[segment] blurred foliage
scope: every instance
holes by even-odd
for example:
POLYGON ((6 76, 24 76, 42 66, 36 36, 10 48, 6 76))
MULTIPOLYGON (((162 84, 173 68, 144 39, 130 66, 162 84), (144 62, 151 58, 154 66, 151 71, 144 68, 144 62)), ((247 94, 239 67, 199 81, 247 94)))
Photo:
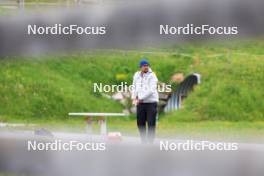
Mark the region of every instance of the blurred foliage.
POLYGON ((115 79, 116 77, 116 81, 120 83, 120 82, 125 81, 128 79, 128 75, 123 73, 119 73, 121 74, 116 74, 115 79))

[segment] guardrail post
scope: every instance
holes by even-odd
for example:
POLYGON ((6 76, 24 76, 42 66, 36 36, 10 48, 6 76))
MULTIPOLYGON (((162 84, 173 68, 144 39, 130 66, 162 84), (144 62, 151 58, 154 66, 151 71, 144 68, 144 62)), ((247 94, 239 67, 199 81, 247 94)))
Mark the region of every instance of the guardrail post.
POLYGON ((19 8, 25 9, 24 8, 24 0, 18 0, 18 4, 19 8))

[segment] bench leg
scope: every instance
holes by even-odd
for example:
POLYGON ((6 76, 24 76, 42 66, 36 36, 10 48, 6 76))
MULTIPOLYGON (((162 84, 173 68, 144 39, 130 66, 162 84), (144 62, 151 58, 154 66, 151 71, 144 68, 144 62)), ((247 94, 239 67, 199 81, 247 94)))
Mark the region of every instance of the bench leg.
POLYGON ((100 134, 102 135, 106 135, 107 133, 107 128, 106 119, 101 119, 99 120, 100 128, 100 134))
POLYGON ((86 133, 91 134, 92 134, 92 118, 88 117, 86 117, 85 121, 86 119, 86 133))

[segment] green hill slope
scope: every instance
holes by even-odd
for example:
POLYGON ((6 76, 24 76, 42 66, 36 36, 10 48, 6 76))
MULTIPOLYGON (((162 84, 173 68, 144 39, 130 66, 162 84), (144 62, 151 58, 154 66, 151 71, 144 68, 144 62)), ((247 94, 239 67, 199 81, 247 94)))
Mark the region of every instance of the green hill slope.
MULTIPOLYGON (((79 112, 122 112, 122 106, 118 103, 112 100, 107 99, 99 93, 94 93, 93 88, 93 83, 114 84, 119 84, 120 80, 116 79, 117 75, 124 75, 131 84, 132 75, 138 68, 138 61, 143 55, 136 53, 130 53, 126 54, 119 52, 99 52, 59 56, 53 56, 25 58, 1 58, 0 63, 0 120, 23 119, 56 118, 63 118, 67 117, 67 113, 72 111, 79 112)), ((172 61, 167 58, 168 62, 161 67, 161 69, 168 65, 168 70, 163 72, 160 77, 165 80, 175 68, 171 65, 172 61)), ((153 60, 153 65, 157 65, 162 62, 162 58, 156 61, 153 60)))
POLYGON ((161 81, 169 83, 171 75, 176 72, 182 72, 186 75, 190 73, 197 72, 202 75, 202 83, 196 87, 194 92, 184 101, 183 108, 179 111, 168 114, 161 118, 167 118, 171 121, 208 120, 264 120, 264 94, 263 90, 264 84, 264 42, 258 41, 246 41, 244 42, 236 42, 221 44, 206 44, 200 45, 192 44, 177 46, 174 48, 157 50, 152 48, 152 52, 130 51, 126 52, 122 51, 98 51, 67 55, 24 58, 4 58, 0 59, 0 120, 23 119, 66 118, 68 112, 75 111, 106 112, 118 112, 122 111, 122 106, 116 102, 108 99, 99 94, 93 92, 93 83, 113 84, 117 84, 121 81, 126 81, 130 84, 133 73, 138 69, 138 62, 141 57, 147 57, 150 61, 153 69, 161 81), (117 76, 121 74, 121 79, 117 76))
POLYGON ((226 43, 213 45, 209 43, 202 46, 186 48, 189 52, 193 53, 193 63, 189 68, 189 72, 194 71, 200 73, 202 76, 202 83, 194 89, 196 90, 183 102, 183 108, 179 111, 169 114, 170 121, 174 121, 213 120, 229 120, 233 121, 246 120, 264 120, 264 94, 263 90, 264 84, 264 42, 243 41, 243 42, 226 43))

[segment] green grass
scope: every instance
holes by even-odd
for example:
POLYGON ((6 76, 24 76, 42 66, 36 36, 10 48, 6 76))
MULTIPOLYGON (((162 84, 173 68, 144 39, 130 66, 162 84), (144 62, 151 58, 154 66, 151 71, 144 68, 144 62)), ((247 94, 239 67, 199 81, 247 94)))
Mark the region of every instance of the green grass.
MULTIPOLYGON (((0 59, 0 121, 38 123, 42 125, 59 126, 60 123, 73 124, 77 127, 82 125, 81 119, 74 121, 67 116, 68 112, 76 111, 99 112, 122 112, 122 106, 118 103, 103 97, 100 93, 93 93, 93 83, 116 84, 123 80, 116 79, 117 75, 121 75, 130 84, 134 72, 138 69, 138 61, 143 57, 147 57, 160 81, 170 83, 170 78, 173 73, 182 72, 185 76, 194 72, 202 74, 202 81, 183 103, 183 107, 178 111, 160 115, 160 135, 174 129, 176 134, 181 131, 196 129, 200 131, 207 131, 222 130, 221 126, 226 131, 229 123, 234 127, 234 131, 240 129, 252 129, 253 133, 263 134, 264 106, 264 94, 263 90, 264 84, 264 39, 226 42, 184 44, 169 48, 157 49, 146 49, 153 52, 108 50, 102 50, 72 54, 35 57, 16 57, 0 59)), ((120 129, 120 123, 125 131, 131 132, 136 130, 135 118, 131 117, 124 120, 120 119, 109 121, 113 130, 120 129)))
POLYGON ((70 2, 68 3, 73 3, 76 1, 72 0, 25 0, 25 3, 40 3, 44 2, 55 3, 65 3, 70 2))
POLYGON ((11 8, 5 8, 0 6, 0 16, 5 16, 10 15, 8 16, 16 14, 15 11, 16 13, 16 9, 11 9, 13 8, 9 9, 11 8))
MULTIPOLYGON (((105 52, 100 51, 96 52, 61 56, 51 56, 36 58, 3 58, 0 62, 0 103, 0 119, 4 120, 21 119, 36 119, 43 118, 47 119, 54 118, 58 118, 62 119, 66 117, 68 112, 75 111, 106 112, 120 112, 122 109, 121 105, 116 102, 104 98, 101 94, 93 92, 93 83, 114 84, 119 84, 121 81, 116 79, 116 75, 121 74, 126 75, 128 84, 130 83, 134 72, 138 69, 138 60, 145 55, 138 53, 123 53, 116 51, 111 52, 107 51, 105 52)), ((173 57, 166 54, 156 54, 149 58, 161 81, 167 81, 173 72, 179 68, 187 67, 188 64, 183 64, 190 61, 183 58, 178 58, 176 67, 176 60, 170 58, 173 57)))
MULTIPOLYGON (((157 137, 162 138, 172 138, 185 139, 208 140, 214 140, 243 141, 259 143, 264 143, 264 122, 262 121, 249 122, 247 121, 234 122, 226 121, 211 121, 189 122, 182 122, 180 121, 176 123, 171 123, 165 118, 164 118, 158 122, 157 133, 157 137)), ((128 135, 138 135, 138 132, 135 121, 119 121, 118 123, 114 122, 110 122, 109 125, 110 131, 119 131, 123 134, 128 135)))
POLYGON ((63 119, 67 117, 67 113, 73 111, 107 111, 105 112, 121 111, 121 105, 117 103, 102 97, 100 94, 94 94, 92 91, 92 80, 86 77, 93 77, 94 71, 84 64, 82 66, 81 60, 67 59, 63 60, 59 59, 36 60, 26 59, 13 59, 11 60, 5 59, 1 61, 0 84, 1 105, 0 109, 2 119, 9 119, 15 118, 20 119, 33 119, 31 118, 39 119, 43 118, 48 119, 53 117, 63 119))
POLYGON ((182 110, 169 115, 175 117, 172 121, 183 120, 191 121, 210 120, 229 120, 234 121, 249 120, 247 121, 256 120, 264 120, 264 103, 263 99, 264 95, 262 88, 264 85, 264 55, 262 50, 263 46, 261 43, 256 43, 252 42, 250 45, 246 42, 238 45, 233 44, 227 48, 206 46, 199 48, 193 61, 192 68, 191 70, 200 73, 202 76, 202 84, 196 87, 195 91, 184 101, 182 110), (221 52, 224 54, 210 58, 210 54, 216 54, 221 52))
MULTIPOLYGON (((25 10, 29 12, 35 12, 37 13, 45 11, 45 10, 59 7, 72 6, 76 5, 78 4, 74 1, 76 0, 24 0, 25 2, 24 6, 23 11, 25 10)), ((16 15, 21 12, 22 9, 20 8, 18 2, 17 4, 16 0, 13 0, 9 2, 7 1, 1 3, 1 0, 0 3, 0 16, 11 16, 16 15)), ((95 2, 91 2, 90 4, 95 4, 95 2)))
MULTIPOLYGON (((236 122, 228 121, 201 121, 187 122, 179 121, 172 124, 167 118, 163 118, 159 120, 157 127, 157 138, 167 138, 188 139, 199 140, 238 141, 243 142, 264 143, 264 121, 253 121, 255 122, 243 121, 236 122)), ((53 132, 58 131, 68 132, 85 133, 85 129, 86 125, 83 118, 67 118, 62 121, 60 120, 54 119, 48 122, 44 120, 40 121, 38 120, 35 126, 15 127, 9 127, 6 129, 13 130, 33 130, 39 128, 45 128, 53 132)), ((135 117, 128 118, 108 118, 108 132, 121 132, 123 136, 137 136, 138 134, 135 117)), ((94 123, 92 127, 95 134, 99 134, 99 124, 94 123)), ((0 130, 6 130, 5 128, 0 130)))

